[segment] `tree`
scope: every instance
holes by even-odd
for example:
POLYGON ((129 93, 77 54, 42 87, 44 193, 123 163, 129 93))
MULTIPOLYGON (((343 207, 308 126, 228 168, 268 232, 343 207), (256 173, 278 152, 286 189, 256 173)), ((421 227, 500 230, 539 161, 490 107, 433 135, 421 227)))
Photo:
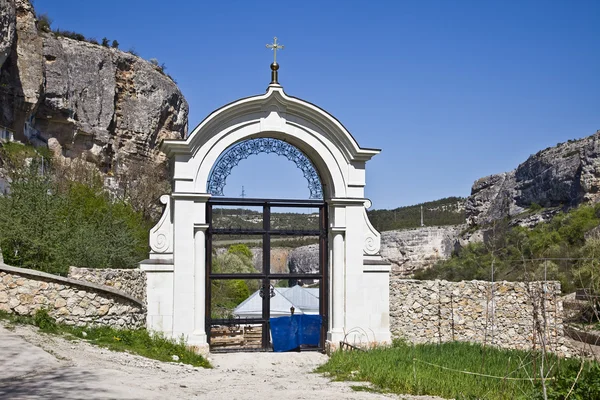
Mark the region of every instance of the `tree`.
POLYGON ((119 42, 117 40, 113 40, 112 42, 112 46, 110 47, 115 48, 119 48, 119 42))
POLYGON ((107 47, 109 47, 109 39, 105 37, 103 37, 102 40, 102 46, 107 47))

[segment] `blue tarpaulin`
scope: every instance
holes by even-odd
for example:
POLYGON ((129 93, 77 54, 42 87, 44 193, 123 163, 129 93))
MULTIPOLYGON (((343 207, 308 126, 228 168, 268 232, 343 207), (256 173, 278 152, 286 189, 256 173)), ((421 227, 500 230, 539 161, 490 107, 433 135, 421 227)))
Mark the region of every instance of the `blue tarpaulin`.
POLYGON ((322 319, 320 315, 293 315, 274 318, 270 318, 270 325, 274 352, 281 352, 290 351, 298 348, 303 345, 312 346, 318 346, 320 342, 320 338, 322 319))

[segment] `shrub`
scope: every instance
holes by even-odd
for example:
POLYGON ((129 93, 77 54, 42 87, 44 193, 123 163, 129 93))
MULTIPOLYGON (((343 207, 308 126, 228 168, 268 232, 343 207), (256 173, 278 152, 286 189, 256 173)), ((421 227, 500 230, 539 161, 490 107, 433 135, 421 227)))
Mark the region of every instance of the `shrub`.
POLYGON ((38 14, 37 17, 38 21, 37 22, 37 27, 38 31, 43 32, 49 32, 51 31, 51 27, 52 21, 47 14, 48 13, 44 13, 42 14, 38 14))
POLYGON ((101 181, 92 179, 84 183, 71 180, 71 175, 58 175, 49 160, 45 160, 45 174, 41 175, 41 158, 22 158, 26 150, 8 153, 12 155, 7 160, 12 163, 10 194, 0 197, 0 245, 6 263, 16 266, 35 269, 57 274, 67 274, 69 265, 85 266, 95 268, 133 268, 147 253, 148 228, 151 223, 147 221, 126 202, 112 199, 103 189, 101 181))
POLYGON ((39 308, 34 315, 34 325, 38 327, 41 331, 49 333, 55 333, 59 330, 55 320, 50 316, 45 308, 39 308))

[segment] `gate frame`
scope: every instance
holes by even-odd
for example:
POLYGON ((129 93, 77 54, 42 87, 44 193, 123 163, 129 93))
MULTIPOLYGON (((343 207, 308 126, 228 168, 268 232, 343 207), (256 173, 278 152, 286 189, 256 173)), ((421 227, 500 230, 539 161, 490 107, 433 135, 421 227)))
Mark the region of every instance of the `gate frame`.
MULTIPOLYGON (((238 350, 243 351, 261 350, 268 351, 272 345, 270 338, 270 296, 263 296, 262 313, 261 318, 251 318, 230 320, 222 319, 213 320, 211 313, 211 279, 260 279, 263 291, 267 282, 273 279, 318 279, 320 283, 319 288, 319 314, 322 318, 320 341, 319 346, 309 350, 323 350, 325 346, 325 340, 328 322, 328 268, 327 205, 324 201, 287 199, 219 198, 213 197, 207 201, 207 221, 209 226, 206 235, 206 291, 205 328, 207 336, 207 341, 210 347, 211 326, 215 323, 221 325, 241 324, 245 323, 262 325, 262 345, 260 349, 243 348, 238 350), (263 255, 262 272, 242 274, 217 274, 211 272, 212 260, 212 234, 257 234, 261 234, 263 255), (270 269, 271 243, 271 238, 273 234, 277 236, 319 236, 319 269, 317 274, 272 273, 270 269), (263 228, 259 230, 213 228, 213 206, 262 206, 263 228), (319 230, 272 230, 270 224, 270 218, 273 207, 308 208, 319 208, 319 230)), ((239 349, 220 349, 217 351, 236 351, 239 349)))

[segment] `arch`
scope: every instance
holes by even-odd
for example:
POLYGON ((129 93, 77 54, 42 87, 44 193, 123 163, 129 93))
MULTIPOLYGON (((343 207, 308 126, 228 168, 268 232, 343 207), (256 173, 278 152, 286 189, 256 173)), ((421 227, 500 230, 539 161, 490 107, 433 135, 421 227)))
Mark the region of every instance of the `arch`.
POLYGON ((193 130, 185 140, 167 140, 163 142, 162 149, 173 162, 174 190, 178 192, 197 193, 206 193, 211 172, 219 159, 230 147, 245 140, 260 138, 278 139, 295 147, 310 160, 320 179, 324 199, 349 197, 358 198, 364 197, 364 163, 381 151, 377 149, 360 148, 355 140, 339 121, 323 110, 308 102, 286 95, 280 85, 270 85, 266 94, 239 100, 213 112, 193 130))
POLYGON ((223 196, 223 189, 226 184, 226 180, 233 168, 242 160, 247 158, 251 155, 263 153, 274 153, 280 156, 285 156, 288 160, 293 161, 296 165, 303 173, 308 182, 308 186, 310 193, 310 199, 323 199, 323 191, 320 177, 314 166, 308 157, 301 151, 294 146, 282 140, 271 138, 255 138, 245 140, 232 146, 222 153, 210 172, 207 185, 207 193, 216 196, 223 196))

